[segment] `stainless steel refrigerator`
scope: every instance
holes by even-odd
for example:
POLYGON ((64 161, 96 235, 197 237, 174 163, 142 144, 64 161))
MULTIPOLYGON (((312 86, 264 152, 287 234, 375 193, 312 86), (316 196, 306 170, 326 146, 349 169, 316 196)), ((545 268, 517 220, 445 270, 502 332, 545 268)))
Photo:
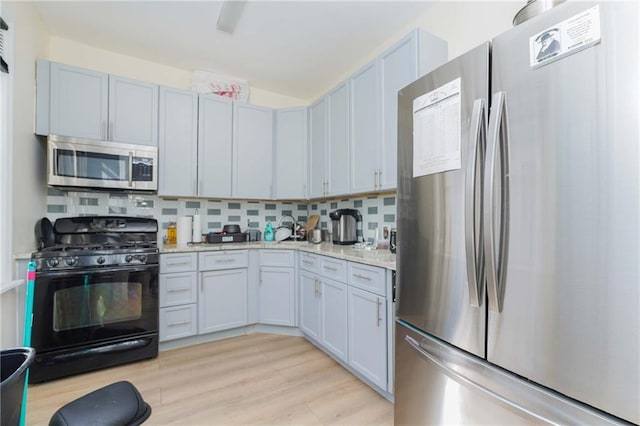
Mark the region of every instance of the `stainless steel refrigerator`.
POLYGON ((405 87, 399 92, 398 203, 397 269, 399 288, 395 337, 395 424, 505 424, 550 422, 565 424, 640 423, 640 211, 639 204, 640 182, 638 1, 622 2, 566 2, 507 31, 405 87))

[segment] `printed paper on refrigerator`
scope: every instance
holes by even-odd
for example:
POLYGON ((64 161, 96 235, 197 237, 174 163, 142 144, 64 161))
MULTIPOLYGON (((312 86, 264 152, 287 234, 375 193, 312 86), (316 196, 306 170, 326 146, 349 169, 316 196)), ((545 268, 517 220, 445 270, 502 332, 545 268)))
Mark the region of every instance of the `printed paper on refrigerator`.
POLYGON ((413 105, 413 177, 417 177, 461 168, 461 131, 460 114, 461 108, 460 95, 461 79, 458 78, 438 88, 415 99, 413 105))

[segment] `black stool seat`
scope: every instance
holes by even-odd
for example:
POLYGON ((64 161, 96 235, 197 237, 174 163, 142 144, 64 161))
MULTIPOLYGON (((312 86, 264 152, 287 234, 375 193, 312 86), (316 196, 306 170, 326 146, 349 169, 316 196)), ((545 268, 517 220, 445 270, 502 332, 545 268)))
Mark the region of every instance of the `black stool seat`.
POLYGON ((52 417, 49 426, 81 426, 89 425, 130 426, 139 425, 149 418, 152 409, 144 400, 133 384, 127 381, 120 381, 96 390, 73 401, 60 408, 52 417))

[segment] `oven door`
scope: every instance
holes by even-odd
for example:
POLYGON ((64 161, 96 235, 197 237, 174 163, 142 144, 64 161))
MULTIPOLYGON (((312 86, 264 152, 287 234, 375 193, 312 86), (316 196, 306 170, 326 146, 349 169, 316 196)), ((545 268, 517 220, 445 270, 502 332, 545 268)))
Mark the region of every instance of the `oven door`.
POLYGON ((158 278, 159 266, 124 266, 67 271, 45 272, 38 273, 35 285, 32 330, 32 344, 39 353, 48 351, 81 346, 152 333, 157 333, 159 318, 158 278))

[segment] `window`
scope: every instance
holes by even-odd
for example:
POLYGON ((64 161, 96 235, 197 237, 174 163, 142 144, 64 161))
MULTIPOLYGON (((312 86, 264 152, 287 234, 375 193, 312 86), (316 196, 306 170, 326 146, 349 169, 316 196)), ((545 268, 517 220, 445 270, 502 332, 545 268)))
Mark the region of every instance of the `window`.
POLYGON ((11 71, 13 48, 13 42, 11 38, 11 29, 2 20, 2 30, 0 30, 0 51, 3 62, 7 63, 8 73, 0 70, 0 290, 11 284, 13 278, 12 273, 13 258, 12 251, 12 194, 13 172, 12 164, 13 154, 13 140, 12 136, 13 118, 12 110, 13 88, 13 80, 11 71))

